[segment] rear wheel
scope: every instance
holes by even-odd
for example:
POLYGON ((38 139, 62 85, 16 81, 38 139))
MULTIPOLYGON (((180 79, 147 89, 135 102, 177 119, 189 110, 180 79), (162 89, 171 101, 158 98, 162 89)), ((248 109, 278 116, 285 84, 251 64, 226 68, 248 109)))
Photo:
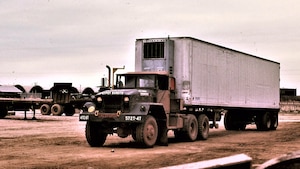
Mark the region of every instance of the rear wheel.
POLYGON ((150 115, 147 115, 144 123, 140 124, 136 127, 136 136, 135 138, 138 143, 140 143, 146 147, 153 147, 155 144, 157 140, 158 132, 158 126, 156 121, 154 117, 150 115))
POLYGON ((268 112, 263 112, 265 113, 261 116, 260 117, 256 123, 257 129, 258 130, 267 131, 265 130, 270 130, 271 128, 271 123, 272 125, 270 113, 268 112))
POLYGON ((229 112, 226 112, 226 113, 224 117, 224 125, 226 130, 236 130, 236 127, 234 125, 234 118, 233 120, 234 116, 233 113, 229 112))
POLYGON ((174 130, 174 133, 176 140, 181 141, 195 141, 197 139, 198 133, 198 122, 196 116, 192 114, 188 114, 185 119, 183 128, 178 130, 174 130))
POLYGON ((8 111, 6 107, 4 106, 0 106, 0 119, 4 118, 8 113, 8 111))
POLYGON ((101 129, 99 125, 99 124, 93 122, 87 121, 86 126, 85 135, 86 133, 86 139, 90 146, 93 147, 99 147, 103 146, 104 143, 106 139, 107 135, 107 133, 104 133, 101 129))
POLYGON ((276 111, 275 113, 271 115, 271 126, 270 130, 276 130, 278 126, 278 114, 276 111))
POLYGON ((40 107, 40 111, 42 115, 50 115, 51 114, 50 107, 48 104, 44 104, 40 107))
POLYGON ((239 111, 232 111, 234 110, 226 112, 224 119, 224 125, 226 130, 245 130, 246 126, 246 123, 243 119, 242 121, 241 115, 237 112, 239 111))
POLYGON ((209 132, 209 121, 208 117, 204 114, 201 114, 198 118, 198 139, 205 140, 208 138, 209 132))
POLYGON ((196 119, 195 115, 191 114, 188 114, 187 117, 187 121, 185 126, 185 130, 187 135, 187 139, 190 141, 195 141, 197 139, 198 133, 198 126, 197 117, 196 119))
POLYGON ((61 116, 63 112, 63 107, 62 106, 58 104, 53 104, 55 105, 52 105, 51 109, 51 113, 56 116, 61 116))

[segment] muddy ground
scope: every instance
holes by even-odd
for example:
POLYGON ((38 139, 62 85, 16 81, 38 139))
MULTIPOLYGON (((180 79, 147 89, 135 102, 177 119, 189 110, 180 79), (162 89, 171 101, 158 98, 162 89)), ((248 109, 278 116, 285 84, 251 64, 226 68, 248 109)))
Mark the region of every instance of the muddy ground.
MULTIPOLYGON (((220 129, 211 129, 209 139, 205 141, 187 142, 176 142, 171 131, 169 134, 169 146, 158 146, 148 149, 137 147, 132 138, 128 137, 124 139, 119 138, 116 136, 109 136, 103 148, 93 148, 89 146, 85 139, 85 122, 78 122, 78 113, 71 117, 42 116, 37 114, 37 120, 23 120, 24 115, 23 112, 17 112, 16 116, 8 116, 4 119, 0 119, 0 168, 85 168, 156 168, 187 163, 228 156, 243 153, 253 158, 252 165, 256 166, 272 158, 294 151, 300 150, 300 116, 296 114, 280 114, 279 119, 279 128, 275 131, 256 131, 254 125, 247 126, 246 131, 226 131, 221 123, 220 129)), ((28 118, 33 117, 29 113, 28 118)))

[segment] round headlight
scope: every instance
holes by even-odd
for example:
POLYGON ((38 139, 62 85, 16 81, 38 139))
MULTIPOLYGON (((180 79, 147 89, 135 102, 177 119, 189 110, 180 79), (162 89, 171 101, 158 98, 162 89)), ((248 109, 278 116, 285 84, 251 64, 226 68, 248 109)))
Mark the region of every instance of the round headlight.
POLYGON ((95 110, 95 106, 90 106, 88 109, 89 114, 90 113, 93 113, 95 110))
POLYGON ((124 97, 124 102, 129 102, 129 97, 124 97))
POLYGON ((97 102, 102 102, 102 98, 100 97, 98 97, 97 100, 97 102))

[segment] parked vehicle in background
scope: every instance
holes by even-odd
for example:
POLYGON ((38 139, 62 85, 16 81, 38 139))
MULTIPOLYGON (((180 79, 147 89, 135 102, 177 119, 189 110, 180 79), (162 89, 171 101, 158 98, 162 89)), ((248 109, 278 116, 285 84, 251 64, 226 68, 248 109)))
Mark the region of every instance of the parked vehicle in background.
POLYGON ((88 101, 91 101, 91 97, 94 93, 94 91, 90 88, 86 88, 81 94, 74 86, 73 88, 72 83, 54 83, 54 85, 50 90, 48 98, 49 98, 53 99, 51 103, 43 104, 40 108, 41 114, 45 115, 49 115, 51 114, 57 116, 61 116, 64 112, 66 116, 70 116, 74 115, 75 111, 76 108, 80 109, 82 108, 84 103, 88 101))

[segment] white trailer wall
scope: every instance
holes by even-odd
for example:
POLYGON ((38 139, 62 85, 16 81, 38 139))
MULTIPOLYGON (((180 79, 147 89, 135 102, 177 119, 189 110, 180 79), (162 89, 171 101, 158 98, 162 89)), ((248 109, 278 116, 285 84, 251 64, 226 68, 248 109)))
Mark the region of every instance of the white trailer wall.
POLYGON ((214 106, 231 107, 262 108, 279 108, 279 63, 274 62, 229 49, 192 38, 185 37, 181 38, 171 38, 174 42, 174 75, 176 79, 177 97, 183 97, 185 104, 192 105, 214 106))

